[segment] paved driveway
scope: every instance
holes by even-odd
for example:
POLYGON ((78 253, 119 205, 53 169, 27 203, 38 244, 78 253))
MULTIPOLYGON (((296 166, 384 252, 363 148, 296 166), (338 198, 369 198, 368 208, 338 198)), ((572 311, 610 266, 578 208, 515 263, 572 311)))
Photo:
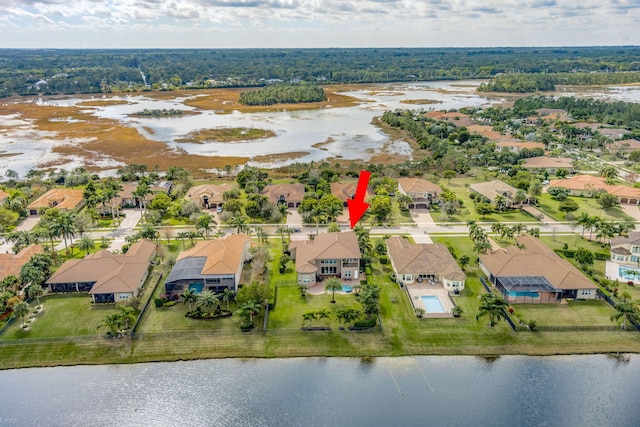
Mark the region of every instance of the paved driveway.
POLYGON ((429 226, 436 225, 430 214, 428 210, 413 210, 410 212, 412 220, 419 226, 429 226))
POLYGON ((288 209, 289 214, 287 216, 286 224, 290 227, 295 227, 299 228, 302 227, 302 220, 301 216, 298 212, 297 209, 288 209))
POLYGON ((634 205, 623 205, 625 204, 621 205, 623 212, 631 217, 636 221, 640 221, 640 209, 638 206, 634 205))

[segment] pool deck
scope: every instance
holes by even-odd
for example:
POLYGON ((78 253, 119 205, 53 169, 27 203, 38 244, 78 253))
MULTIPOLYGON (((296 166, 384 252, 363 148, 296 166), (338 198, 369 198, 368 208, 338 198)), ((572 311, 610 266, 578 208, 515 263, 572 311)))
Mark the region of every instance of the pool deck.
MULTIPOLYGON (((325 290, 325 281, 321 282, 316 282, 314 285, 307 288, 307 293, 310 295, 318 295, 327 293, 325 290)), ((356 286, 360 286, 360 281, 362 278, 356 279, 350 279, 352 280, 341 279, 343 285, 349 286, 353 288, 356 286)), ((337 290, 336 294, 347 294, 346 292, 338 291, 337 290)), ((348 293, 354 293, 354 291, 348 293)))
POLYGON ((449 295, 449 292, 440 285, 436 285, 434 286, 422 283, 413 283, 405 285, 414 308, 422 308, 426 309, 420 296, 437 296, 445 309, 445 313, 429 313, 428 310, 423 317, 428 318, 446 318, 453 317, 451 310, 453 309, 454 305, 449 295))

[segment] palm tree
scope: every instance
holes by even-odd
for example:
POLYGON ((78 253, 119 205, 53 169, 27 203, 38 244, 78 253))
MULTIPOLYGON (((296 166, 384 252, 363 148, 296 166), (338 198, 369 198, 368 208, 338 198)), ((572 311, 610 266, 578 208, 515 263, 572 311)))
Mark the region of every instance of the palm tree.
POLYGON ((586 212, 582 212, 580 216, 577 219, 576 224, 582 226, 582 237, 584 237, 584 233, 587 227, 590 226, 591 222, 591 218, 586 212))
POLYGON ((103 319, 101 323, 98 327, 98 329, 103 326, 107 327, 112 335, 117 335, 120 324, 120 317, 118 313, 114 313, 106 315, 103 319))
POLYGON ((136 317, 134 313, 134 308, 130 306, 120 306, 117 314, 120 325, 122 325, 124 329, 128 330, 131 324, 136 322, 136 317))
POLYGON ((276 232, 280 234, 281 235, 283 247, 286 245, 285 234, 288 236, 290 236, 291 231, 286 224, 285 225, 281 225, 277 228, 276 232))
POLYGON ((638 313, 636 308, 633 303, 618 303, 614 308, 618 311, 611 316, 611 321, 619 321, 622 317, 621 329, 626 329, 626 321, 629 320, 633 322, 638 321, 638 313))
POLYGON ((28 303, 24 301, 20 301, 14 305, 12 309, 12 313, 13 317, 20 318, 22 318, 23 325, 24 323, 24 318, 28 315, 30 310, 29 307, 28 303))
POLYGON ((68 252, 67 238, 73 238, 75 229, 74 224, 74 213, 70 211, 62 211, 59 216, 57 216, 54 223, 54 227, 58 235, 62 235, 65 245, 65 252, 68 252))
POLYGON ((85 250, 87 255, 88 255, 91 249, 95 248, 95 243, 93 239, 92 238, 88 236, 83 236, 78 244, 79 249, 81 250, 85 250))
POLYGON ((536 238, 539 238, 540 236, 540 229, 536 227, 529 229, 528 232, 531 235, 536 238))
POLYGON ((347 327, 350 325, 361 317, 363 315, 359 310, 349 307, 345 308, 339 308, 336 312, 335 316, 340 324, 344 323, 347 327))
POLYGON ((229 220, 229 225, 236 229, 238 234, 243 233, 249 233, 249 227, 246 223, 248 218, 244 215, 240 213, 234 213, 229 220))
POLYGON ((329 319, 330 318, 330 314, 329 313, 326 309, 323 309, 316 312, 317 320, 329 319))
POLYGON ((507 201, 505 197, 501 195, 497 195, 494 199, 494 204, 495 202, 496 209, 498 212, 502 212, 506 210, 507 206, 507 201))
POLYGON ((315 320, 316 320, 317 312, 315 311, 310 311, 302 314, 303 320, 303 327, 305 326, 305 322, 308 325, 310 323, 315 320))
POLYGON ((112 217, 114 221, 118 214, 117 210, 116 197, 124 189, 121 183, 115 179, 111 177, 104 181, 102 186, 103 202, 110 201, 111 203, 111 211, 112 217))
MULTIPOLYGON (((625 291, 620 295, 624 298, 623 303, 626 303, 626 300, 632 298, 631 294, 627 291, 625 291)), ((636 273, 637 273, 637 271, 633 271, 636 273)))
POLYGON ((133 196, 137 198, 139 202, 142 222, 144 223, 144 210, 146 206, 145 202, 146 196, 154 193, 151 189, 147 178, 145 177, 139 181, 134 192, 133 191, 133 196))
POLYGON ((220 304, 218 297, 215 293, 210 290, 206 290, 202 292, 197 296, 196 304, 198 307, 202 307, 211 311, 209 312, 217 312, 219 308, 220 304))
POLYGON ((523 203, 527 200, 527 196, 525 191, 521 189, 518 189, 515 194, 514 197, 514 203, 518 204, 519 205, 519 209, 522 210, 523 208, 523 203))
POLYGON ((194 290, 188 288, 183 291, 183 292, 180 296, 184 305, 184 303, 188 304, 189 310, 189 312, 192 312, 192 307, 191 303, 196 301, 197 297, 197 295, 194 290))
POLYGON ((235 291, 228 288, 224 288, 221 298, 224 303, 225 301, 227 308, 228 311, 230 302, 231 301, 235 300, 235 295, 236 295, 235 291))
POLYGON ((331 222, 328 227, 327 230, 327 232, 340 232, 340 228, 338 224, 335 222, 331 222))
POLYGON ((29 286, 29 287, 27 291, 28 296, 30 299, 34 299, 34 297, 37 301, 37 305, 40 305, 40 299, 39 299, 43 294, 44 292, 42 286, 37 284, 36 284, 29 286))
POLYGON ((206 213, 203 213, 197 217, 195 224, 197 230, 203 230, 205 234, 205 238, 207 239, 209 238, 209 234, 212 229, 212 225, 218 225, 215 221, 212 216, 206 213))
POLYGON ((267 243, 268 235, 264 229, 260 226, 257 226, 253 228, 255 229, 256 235, 260 244, 265 244, 267 243))
POLYGON ((492 293, 487 294, 483 294, 481 297, 481 303, 480 307, 479 312, 476 317, 477 321, 481 316, 489 315, 490 321, 489 327, 493 327, 502 317, 504 309, 508 307, 508 304, 506 300, 500 296, 492 293))
POLYGON ((332 294, 332 298, 331 303, 335 303, 335 292, 338 291, 342 291, 342 284, 341 280, 335 277, 331 277, 326 280, 325 287, 325 291, 333 293, 332 294))
POLYGON ((465 255, 463 255, 459 257, 459 263, 463 271, 464 271, 466 266, 469 264, 470 260, 469 256, 465 255))
POLYGON ((186 232, 179 232, 175 235, 177 239, 182 241, 182 245, 184 251, 185 248, 185 244, 184 241, 189 238, 188 233, 186 232))
POLYGON ((526 229, 526 226, 520 223, 518 223, 512 226, 512 228, 513 232, 518 236, 516 237, 520 237, 522 231, 526 229))
POLYGON ((253 324, 253 316, 257 315, 263 307, 258 303, 255 301, 251 300, 246 302, 240 307, 240 308, 249 314, 249 319, 251 324, 253 324))

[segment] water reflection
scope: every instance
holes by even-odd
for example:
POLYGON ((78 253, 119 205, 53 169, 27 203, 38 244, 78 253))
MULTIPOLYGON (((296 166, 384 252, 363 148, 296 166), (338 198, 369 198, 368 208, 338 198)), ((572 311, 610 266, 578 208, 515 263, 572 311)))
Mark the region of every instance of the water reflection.
POLYGON ((636 426, 640 410, 635 403, 640 397, 640 386, 637 380, 640 369, 640 358, 635 355, 625 357, 626 362, 620 364, 615 357, 597 356, 566 356, 541 358, 505 356, 489 361, 476 357, 424 357, 345 359, 308 358, 261 360, 216 360, 119 366, 96 366, 26 369, 0 372, 0 381, 12 389, 0 401, 0 425, 19 425, 172 426, 176 425, 211 426, 321 426, 422 425, 562 426, 609 425, 636 426))

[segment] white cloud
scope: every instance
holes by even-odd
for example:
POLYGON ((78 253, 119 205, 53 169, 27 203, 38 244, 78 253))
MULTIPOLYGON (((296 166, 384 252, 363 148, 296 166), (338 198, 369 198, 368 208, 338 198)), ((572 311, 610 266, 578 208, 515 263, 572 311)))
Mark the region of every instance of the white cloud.
POLYGON ((640 39, 640 30, 636 23, 640 17, 640 0, 347 0, 28 0, 5 0, 0 6, 0 47, 74 47, 71 36, 77 37, 77 47, 167 47, 163 33, 170 32, 173 47, 241 47, 412 46, 541 45, 603 45, 624 44, 640 39), (51 31, 52 27, 64 28, 65 37, 57 37, 51 31), (213 38, 207 36, 218 32, 226 36, 213 38), (16 27, 23 29, 21 37, 16 37, 16 27))

